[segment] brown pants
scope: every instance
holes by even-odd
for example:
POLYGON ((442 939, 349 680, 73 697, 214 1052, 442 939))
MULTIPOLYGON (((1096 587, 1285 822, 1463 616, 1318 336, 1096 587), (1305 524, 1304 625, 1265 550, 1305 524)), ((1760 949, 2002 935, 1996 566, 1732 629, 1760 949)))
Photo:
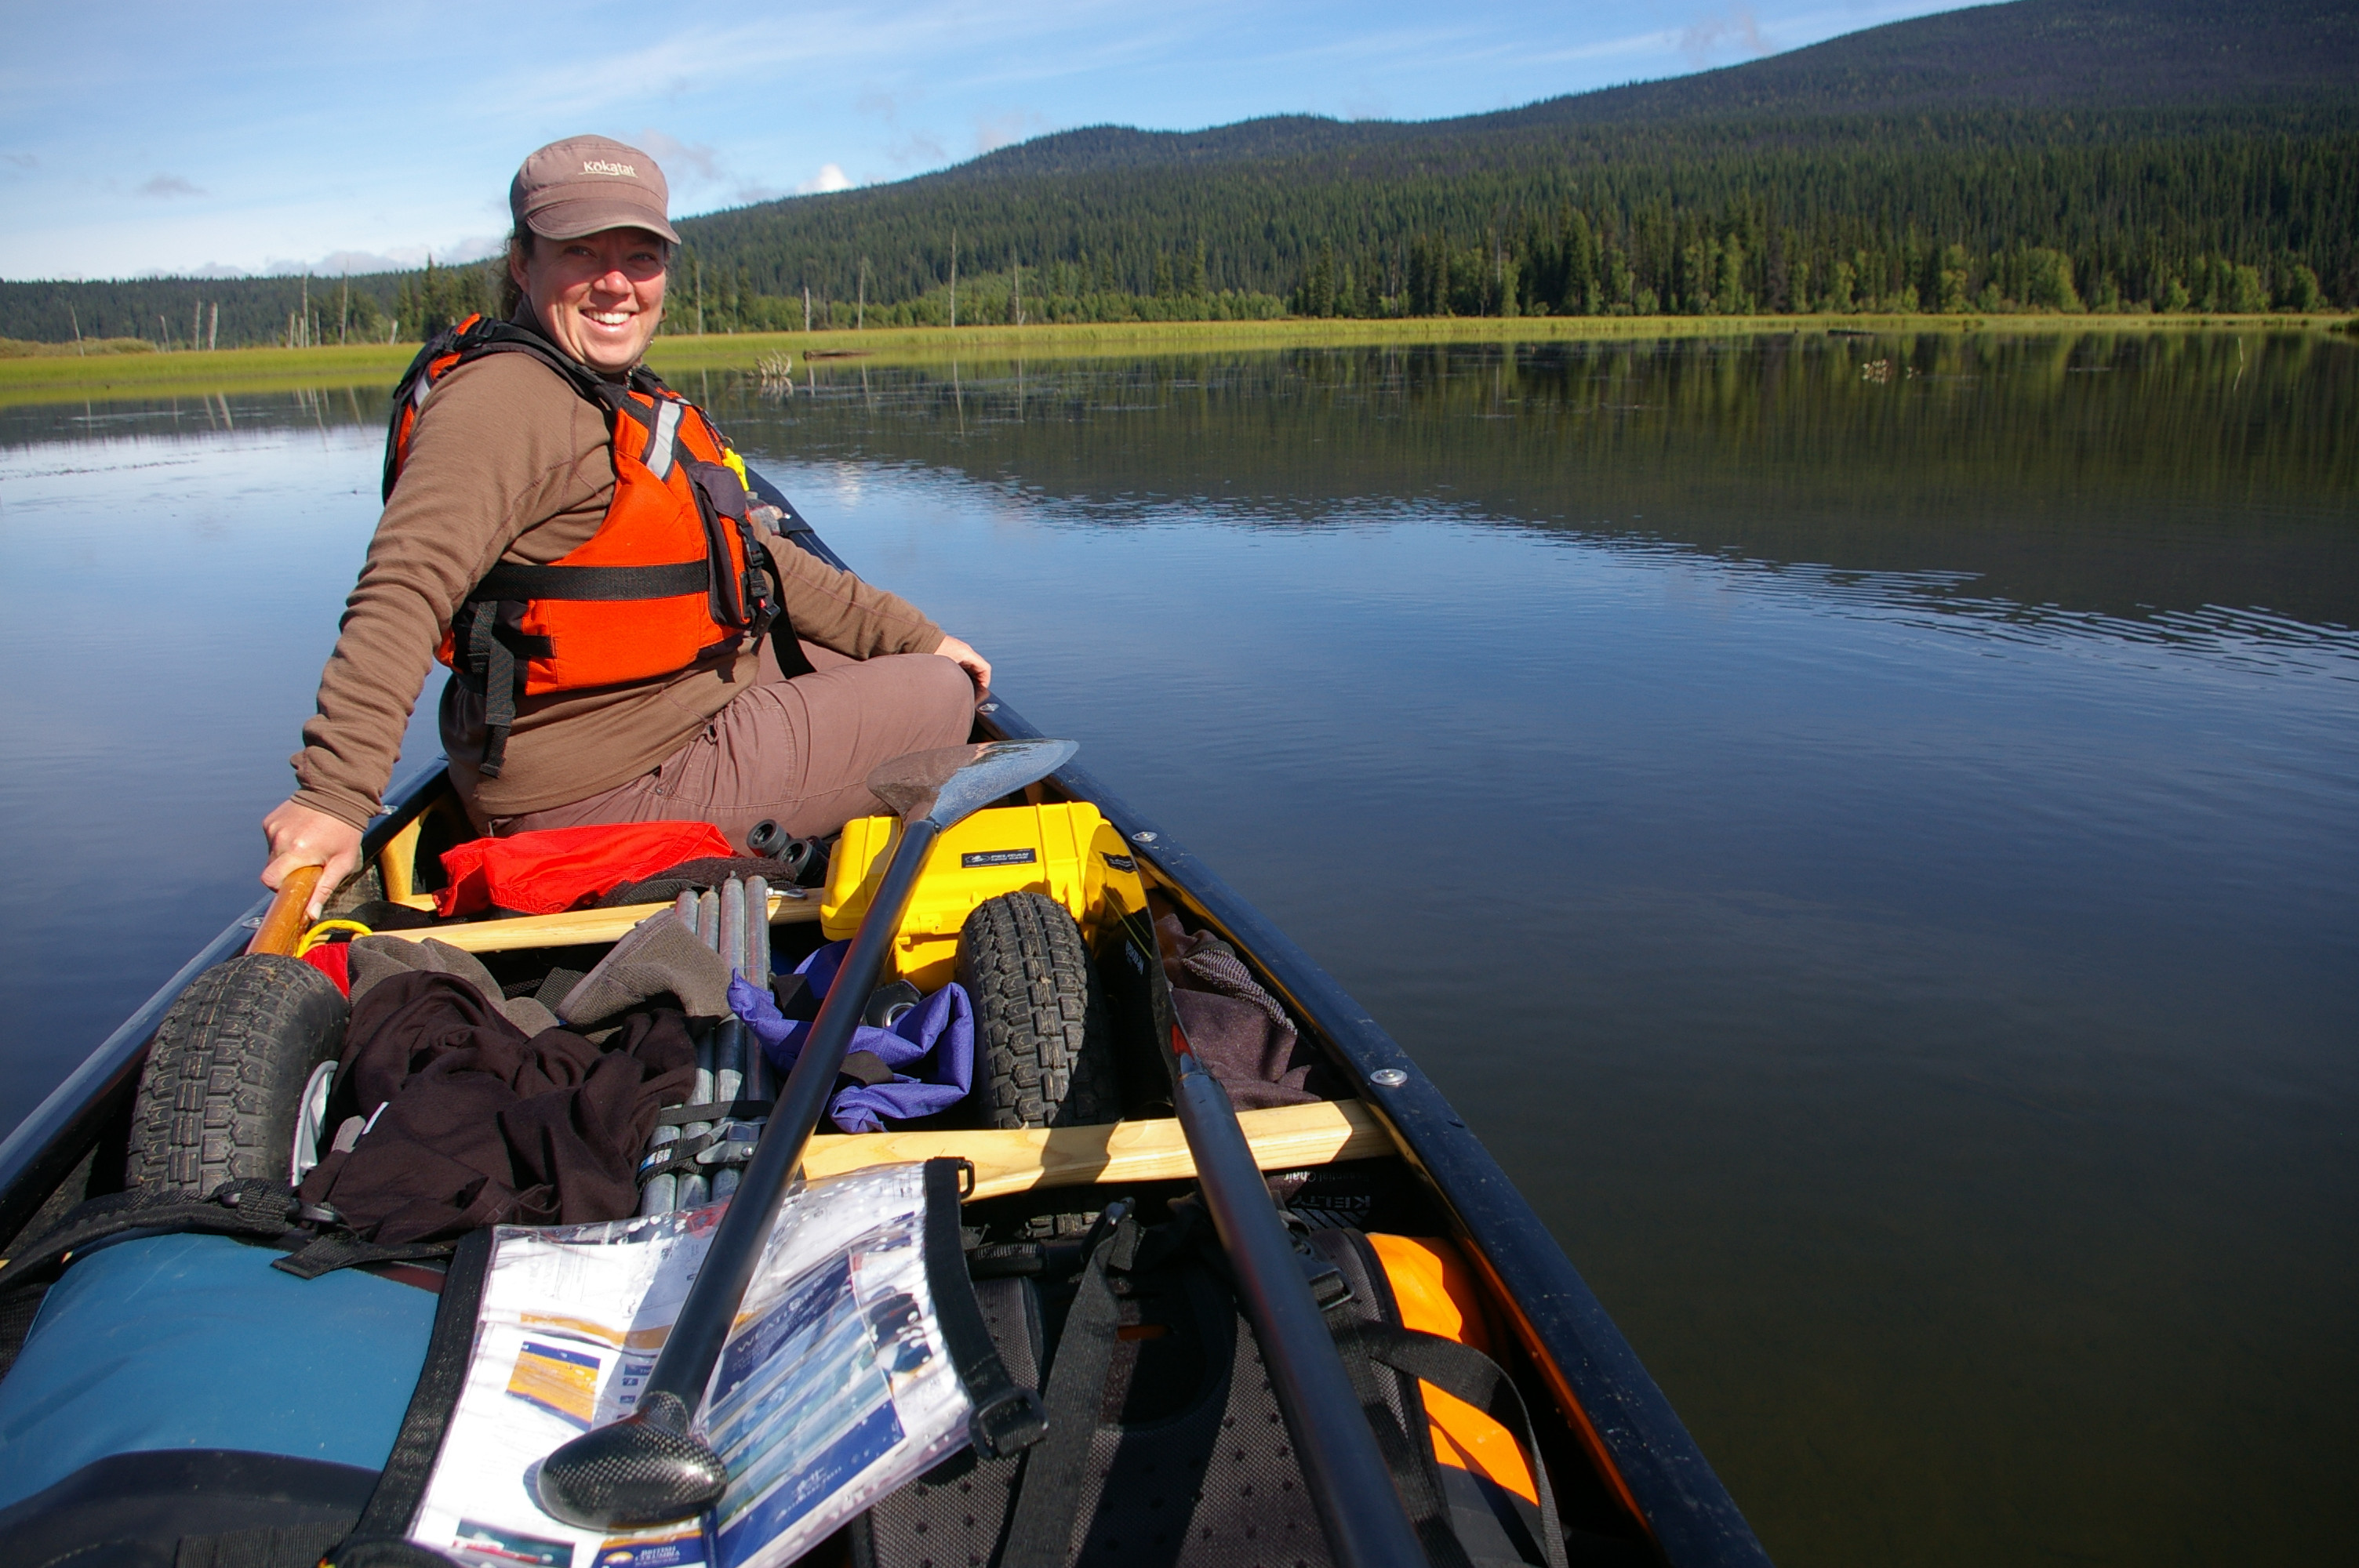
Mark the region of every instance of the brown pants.
POLYGON ((767 679, 736 697, 654 771, 584 799, 552 808, 487 821, 494 836, 601 823, 701 819, 719 827, 743 852, 748 830, 766 817, 797 837, 831 834, 851 818, 883 809, 863 782, 879 763, 906 752, 960 744, 969 738, 976 697, 970 676, 953 661, 932 654, 887 655, 860 662, 805 643, 815 673, 786 681, 765 654, 767 679))

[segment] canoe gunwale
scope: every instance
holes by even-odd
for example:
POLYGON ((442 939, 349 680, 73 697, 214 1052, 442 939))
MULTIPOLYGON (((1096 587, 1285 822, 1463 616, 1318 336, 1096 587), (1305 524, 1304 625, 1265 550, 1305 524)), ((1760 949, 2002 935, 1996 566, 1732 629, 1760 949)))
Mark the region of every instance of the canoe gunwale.
MULTIPOLYGON (((135 1089, 156 1029, 179 996, 203 972, 242 950, 271 901, 267 893, 220 931, 83 1059, 0 1143, 0 1249, 9 1246, 126 1105, 135 1089)), ((446 770, 439 755, 388 794, 386 811, 364 833, 363 864, 372 862, 386 843, 441 796, 446 770)))

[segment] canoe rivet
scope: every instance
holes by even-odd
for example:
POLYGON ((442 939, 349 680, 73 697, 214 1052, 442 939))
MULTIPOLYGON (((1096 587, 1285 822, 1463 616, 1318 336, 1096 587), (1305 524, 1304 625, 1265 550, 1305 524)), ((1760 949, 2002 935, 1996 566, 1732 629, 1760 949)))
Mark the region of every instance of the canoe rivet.
POLYGON ((1408 1076, 1405 1070, 1396 1068, 1382 1068, 1369 1074, 1369 1081, 1375 1086, 1386 1088, 1397 1088, 1406 1084, 1408 1076))
POLYGON ((1151 843, 1155 841, 1158 836, 1155 831, 1139 831, 1132 835, 1133 841, 1143 844, 1151 843))

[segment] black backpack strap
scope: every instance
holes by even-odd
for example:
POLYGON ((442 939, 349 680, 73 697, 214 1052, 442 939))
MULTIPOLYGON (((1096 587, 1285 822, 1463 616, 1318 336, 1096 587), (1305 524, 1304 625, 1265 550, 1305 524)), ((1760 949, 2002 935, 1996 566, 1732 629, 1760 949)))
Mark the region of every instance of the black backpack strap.
POLYGON ((449 1241, 400 1244, 383 1244, 364 1240, 346 1233, 332 1233, 318 1237, 291 1255, 273 1261, 272 1267, 303 1279, 315 1279, 336 1270, 375 1263, 429 1260, 451 1256, 454 1245, 449 1241))
POLYGON ((1527 1408, 1511 1379, 1490 1357, 1462 1343, 1388 1323, 1357 1324, 1338 1331, 1339 1342, 1354 1341, 1365 1357, 1444 1391, 1492 1417, 1519 1441, 1532 1470, 1538 1499, 1538 1545, 1545 1568, 1566 1568, 1567 1553, 1561 1525, 1527 1408))
POLYGON ((1049 1428, 1039 1394, 1010 1379, 976 1299, 964 1258, 960 1222, 962 1191, 972 1184, 973 1167, 962 1159, 939 1158, 927 1161, 923 1176, 928 1203, 923 1253, 930 1294, 949 1357, 973 1405, 968 1432, 977 1452, 985 1459, 1012 1455, 1033 1446, 1049 1428))
POLYGON ((473 1230, 458 1242, 444 1281, 419 1380, 380 1478, 352 1533, 321 1559, 322 1568, 364 1568, 364 1564, 443 1561, 405 1541, 422 1499, 465 1381, 493 1248, 492 1229, 473 1230))
MULTIPOLYGON (((1330 1319, 1338 1351, 1419 1543, 1434 1568, 1476 1568, 1451 1524, 1451 1510, 1430 1443, 1422 1430, 1408 1431, 1386 1399, 1365 1332, 1386 1326, 1380 1324, 1336 1324, 1330 1319)), ((1408 1400, 1409 1426, 1421 1429, 1422 1403, 1413 1397, 1408 1400)))
MULTIPOLYGON (((775 1107, 772 1100, 740 1098, 723 1102, 718 1101, 669 1108, 659 1112, 656 1119, 656 1126, 684 1126, 691 1122, 755 1119, 767 1116, 775 1107)), ((951 1160, 946 1162, 955 1167, 963 1162, 951 1160)), ((952 1210, 957 1207, 953 1198, 952 1210)))
POLYGON ((27 1249, 0 1262, 0 1290, 7 1290, 49 1275, 68 1262, 75 1252, 107 1238, 133 1231, 212 1234, 260 1241, 276 1241, 299 1228, 294 1191, 286 1184, 259 1177, 224 1183, 205 1198, 167 1189, 137 1188, 92 1199, 70 1211, 60 1223, 27 1249))
POLYGON ((1093 1249, 1060 1336, 1048 1376, 1046 1438, 1027 1455, 1014 1515, 997 1568, 1066 1568, 1115 1342, 1118 1317, 1107 1268, 1118 1246, 1127 1254, 1136 1248, 1136 1223, 1125 1216, 1113 1234, 1093 1249))

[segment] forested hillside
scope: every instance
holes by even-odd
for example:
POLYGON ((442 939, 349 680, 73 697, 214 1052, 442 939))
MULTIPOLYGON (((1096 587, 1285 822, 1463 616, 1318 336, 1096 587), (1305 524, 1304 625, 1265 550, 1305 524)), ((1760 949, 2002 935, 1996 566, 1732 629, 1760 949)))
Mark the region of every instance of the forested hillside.
MULTIPOLYGON (((1191 134, 1095 127, 1046 136, 939 173, 887 186, 782 200, 685 221, 668 330, 719 331, 822 325, 1319 315, 1757 313, 1785 311, 2242 310, 2359 305, 2359 7, 2329 0, 2021 0, 1891 25, 1736 68, 1557 99, 1499 114, 1411 124, 1279 116, 1191 134)), ((0 285, 0 336, 62 341, 71 331, 186 340, 201 301, 220 303, 222 343, 419 332, 489 297, 481 267, 371 278, 0 285)))
POLYGON ((1902 309, 2260 308, 2359 302, 2359 8, 2332 0, 2021 0, 1886 26, 1745 66, 1557 99, 1498 114, 1423 124, 1350 123, 1287 115, 1190 134, 1095 127, 1047 136, 914 181, 716 213, 684 225, 708 319, 799 326, 806 287, 819 319, 946 320, 955 239, 964 319, 1006 319, 1017 310, 1040 319, 1252 314, 1275 306, 1321 315, 1902 309))

